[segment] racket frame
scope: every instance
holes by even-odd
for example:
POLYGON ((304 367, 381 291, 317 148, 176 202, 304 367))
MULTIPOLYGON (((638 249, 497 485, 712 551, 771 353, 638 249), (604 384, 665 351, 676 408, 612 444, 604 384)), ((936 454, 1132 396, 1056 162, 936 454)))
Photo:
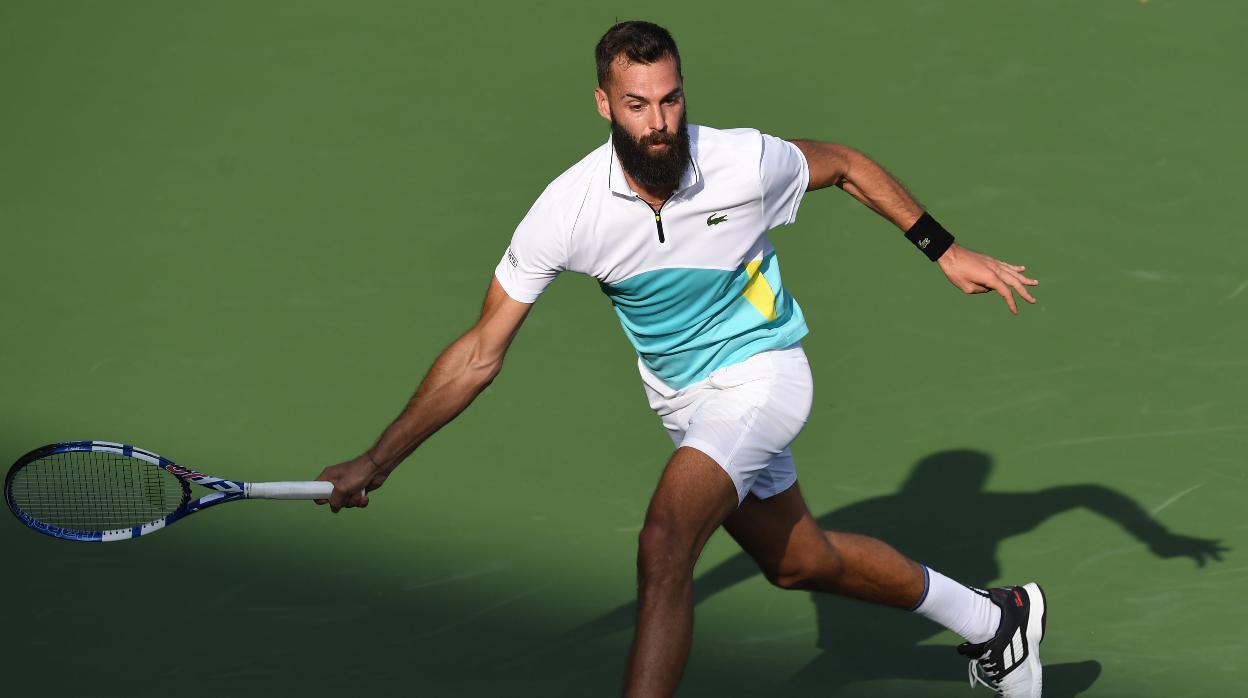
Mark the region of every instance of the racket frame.
POLYGON ((36 448, 19 458, 9 470, 4 483, 5 504, 23 524, 39 532, 59 539, 84 542, 112 542, 142 537, 159 530, 193 513, 227 502, 250 498, 297 499, 327 498, 333 484, 327 482, 307 483, 252 483, 213 477, 178 464, 153 452, 131 445, 105 441, 69 441, 36 448), (170 514, 133 527, 98 531, 87 531, 50 525, 33 517, 14 502, 11 493, 11 484, 17 472, 33 461, 58 454, 73 452, 101 452, 117 454, 142 461, 180 480, 183 492, 183 502, 170 514), (192 501, 189 484, 199 485, 213 491, 192 501))

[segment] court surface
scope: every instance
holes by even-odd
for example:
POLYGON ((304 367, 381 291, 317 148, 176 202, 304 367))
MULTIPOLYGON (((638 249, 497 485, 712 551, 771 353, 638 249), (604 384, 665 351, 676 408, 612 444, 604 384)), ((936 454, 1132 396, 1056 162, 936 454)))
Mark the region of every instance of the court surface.
MULTIPOLYGON (((830 526, 876 533, 945 573, 976 584, 1041 581, 1051 599, 1046 696, 1238 696, 1246 677, 1248 430, 1248 235, 1241 200, 1246 15, 1240 3, 1119 0, 1042 2, 744 3, 705 5, 571 3, 4 3, 0 8, 0 299, 0 453, 6 463, 40 443, 84 437, 134 442, 216 475, 246 479, 305 479, 363 449, 400 407, 438 351, 469 325, 515 224, 548 181, 608 136, 591 102, 593 43, 616 18, 646 17, 670 27, 682 47, 691 122, 850 143, 885 163, 965 244, 1030 268, 1041 303, 1011 318, 998 297, 963 297, 893 229, 838 191, 808 195, 795 226, 774 232, 786 279, 813 328, 805 343, 817 380, 814 414, 794 450, 811 510, 830 526), (1231 552, 1202 568, 1180 554, 1201 543, 1219 539, 1231 552)), ((146 540, 106 546, 65 544, 0 521, 3 694, 16 696, 325 695, 600 696, 616 693, 630 636, 636 532, 670 444, 644 402, 627 342, 593 281, 565 275, 535 307, 500 377, 472 408, 403 466, 366 511, 337 515, 301 502, 245 503, 202 514, 146 540)), ((968 696, 955 638, 902 613, 770 588, 720 533, 697 568, 697 632, 682 696, 968 696)))

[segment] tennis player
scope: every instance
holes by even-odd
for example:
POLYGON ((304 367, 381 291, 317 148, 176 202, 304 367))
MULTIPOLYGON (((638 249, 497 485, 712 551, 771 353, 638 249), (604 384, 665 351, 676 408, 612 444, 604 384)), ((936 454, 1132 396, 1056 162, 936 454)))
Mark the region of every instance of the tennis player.
POLYGON ((598 113, 610 122, 611 138, 549 184, 520 223, 494 272, 478 322, 439 356, 402 413, 362 456, 325 469, 319 478, 334 482, 331 510, 368 505, 362 489, 375 490, 421 443, 466 408, 500 371, 509 344, 542 291, 563 270, 597 278, 638 354, 638 370, 650 403, 676 445, 649 504, 638 545, 638 616, 624 686, 626 696, 669 696, 675 692, 690 650, 693 615, 692 572, 711 532, 722 525, 778 587, 840 594, 919 613, 965 637, 957 651, 969 657, 972 679, 1014 697, 1041 696, 1040 644, 1046 603, 1038 584, 982 590, 965 586, 867 536, 820 530, 802 499, 790 446, 810 414, 813 381, 800 341, 808 331, 801 308, 783 285, 779 261, 767 232, 794 221, 805 192, 837 186, 896 226, 964 293, 999 293, 1011 313, 1019 312, 1014 295, 1034 304, 1024 269, 963 248, 881 167, 851 147, 808 140, 787 141, 749 129, 720 130, 687 124, 680 56, 670 33, 655 24, 633 21, 614 25, 596 45, 598 113))

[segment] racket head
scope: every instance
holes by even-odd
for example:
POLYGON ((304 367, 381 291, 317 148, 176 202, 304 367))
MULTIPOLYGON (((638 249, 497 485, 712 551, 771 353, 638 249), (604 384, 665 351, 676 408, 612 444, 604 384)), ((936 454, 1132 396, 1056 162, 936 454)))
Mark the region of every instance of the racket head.
POLYGON ((59 539, 92 542, 106 542, 135 538, 161 528, 187 513, 190 505, 190 486, 173 471, 182 470, 171 461, 149 451, 124 444, 99 441, 75 441, 49 445, 34 449, 17 460, 7 473, 4 483, 4 500, 11 512, 23 523, 34 530, 59 539))

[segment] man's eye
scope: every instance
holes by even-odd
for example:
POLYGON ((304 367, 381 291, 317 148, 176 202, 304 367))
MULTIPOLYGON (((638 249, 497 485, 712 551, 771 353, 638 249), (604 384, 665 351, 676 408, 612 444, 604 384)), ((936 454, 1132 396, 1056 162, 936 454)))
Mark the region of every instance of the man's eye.
POLYGON ((636 112, 636 111, 640 111, 642 109, 642 105, 634 103, 634 104, 627 105, 629 109, 636 112))

